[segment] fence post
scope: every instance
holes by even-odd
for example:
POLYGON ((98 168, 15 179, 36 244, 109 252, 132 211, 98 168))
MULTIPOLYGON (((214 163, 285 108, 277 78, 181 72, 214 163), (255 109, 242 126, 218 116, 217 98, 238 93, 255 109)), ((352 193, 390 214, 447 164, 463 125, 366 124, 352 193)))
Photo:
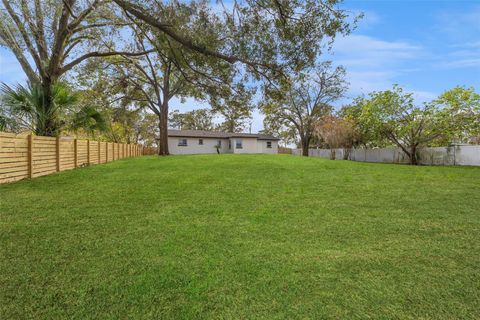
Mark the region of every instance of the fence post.
POLYGON ((78 144, 77 139, 74 139, 74 168, 77 168, 78 166, 78 144))
POLYGON ((57 151, 56 149, 57 153, 56 161, 57 167, 57 172, 61 171, 60 170, 60 137, 57 137, 57 141, 56 139, 55 144, 57 151))
POLYGON ((97 157, 98 159, 98 163, 96 164, 100 164, 101 158, 101 145, 100 141, 97 141, 98 145, 97 144, 98 149, 97 147, 98 151, 97 157))
POLYGON ((105 143, 105 147, 106 151, 105 149, 106 157, 105 163, 108 163, 108 142, 105 143))
POLYGON ((33 141, 34 139, 32 134, 31 134, 29 135, 28 136, 28 154, 27 152, 28 160, 28 178, 32 178, 33 174, 33 141))
POLYGON ((112 146, 112 160, 115 160, 115 144, 113 141, 112 146))
POLYGON ((90 141, 91 140, 87 139, 87 164, 90 165, 90 141))

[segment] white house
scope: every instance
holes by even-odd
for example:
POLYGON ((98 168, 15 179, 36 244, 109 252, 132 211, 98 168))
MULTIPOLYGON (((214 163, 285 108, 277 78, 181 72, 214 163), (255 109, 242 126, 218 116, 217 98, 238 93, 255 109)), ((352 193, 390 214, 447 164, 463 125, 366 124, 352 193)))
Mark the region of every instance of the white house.
POLYGON ((211 131, 189 130, 168 130, 168 145, 170 154, 198 154, 217 153, 217 145, 220 153, 269 153, 274 154, 278 153, 278 138, 269 135, 259 134, 235 133, 230 133, 211 131))

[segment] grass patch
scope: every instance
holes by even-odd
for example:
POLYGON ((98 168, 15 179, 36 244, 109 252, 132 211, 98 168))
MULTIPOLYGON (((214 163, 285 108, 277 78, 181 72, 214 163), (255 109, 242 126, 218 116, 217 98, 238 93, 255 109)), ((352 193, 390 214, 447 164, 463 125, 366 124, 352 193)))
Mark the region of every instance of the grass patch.
POLYGON ((480 168, 426 167, 360 163, 276 155, 204 155, 200 156, 147 157, 124 160, 0 186, 0 319, 51 319, 55 318, 98 319, 136 318, 141 319, 347 319, 480 319, 480 168))

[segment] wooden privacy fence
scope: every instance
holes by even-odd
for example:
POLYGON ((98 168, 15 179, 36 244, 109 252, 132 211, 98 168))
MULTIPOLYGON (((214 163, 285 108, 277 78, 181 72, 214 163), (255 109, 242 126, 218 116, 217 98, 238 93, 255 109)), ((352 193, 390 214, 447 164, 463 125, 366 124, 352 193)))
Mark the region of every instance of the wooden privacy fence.
POLYGON ((33 178, 88 165, 104 163, 119 159, 140 156, 146 154, 152 154, 152 150, 144 147, 138 144, 128 144, 83 140, 67 137, 50 137, 30 135, 19 135, 0 132, 0 183, 11 182, 27 178, 33 178))

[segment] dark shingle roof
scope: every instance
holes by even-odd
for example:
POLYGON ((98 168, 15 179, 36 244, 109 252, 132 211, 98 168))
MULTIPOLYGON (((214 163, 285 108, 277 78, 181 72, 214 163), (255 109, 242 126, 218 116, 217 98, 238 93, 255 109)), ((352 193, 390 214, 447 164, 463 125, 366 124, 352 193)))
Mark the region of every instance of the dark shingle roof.
POLYGON ((178 130, 168 129, 168 137, 184 137, 207 138, 221 138, 226 139, 235 137, 256 138, 259 140, 280 140, 274 136, 262 134, 238 133, 229 133, 217 131, 188 130, 178 130))

